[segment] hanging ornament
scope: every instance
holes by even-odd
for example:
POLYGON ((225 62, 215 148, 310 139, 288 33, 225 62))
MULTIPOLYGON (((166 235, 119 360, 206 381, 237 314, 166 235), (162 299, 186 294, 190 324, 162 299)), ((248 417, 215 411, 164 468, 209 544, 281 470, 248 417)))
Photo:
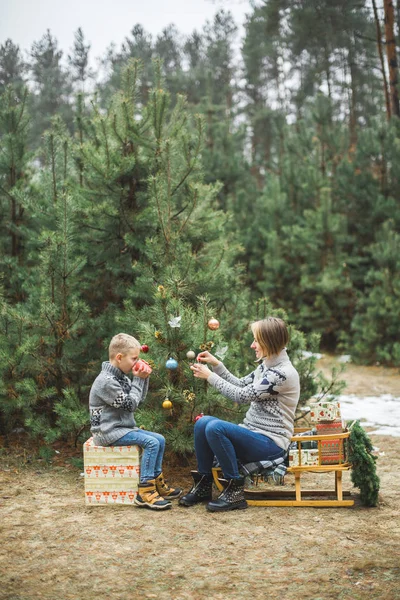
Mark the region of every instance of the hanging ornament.
POLYGON ((163 402, 162 405, 163 409, 172 409, 173 404, 172 403, 167 397, 163 402))
POLYGON ((145 353, 148 353, 149 351, 149 346, 147 344, 143 344, 141 347, 141 351, 145 353))
POLYGON ((190 391, 191 390, 185 389, 187 390, 183 390, 183 395, 186 402, 190 402, 194 401, 196 397, 195 393, 190 391))
POLYGON ((215 356, 216 356, 222 360, 220 361, 223 361, 228 351, 228 346, 224 346, 224 347, 219 346, 215 352, 215 356))
POLYGON ((196 422, 204 416, 204 413, 201 413, 194 418, 194 422, 196 422))
POLYGON ((217 330, 220 326, 220 324, 218 320, 214 318, 211 318, 208 322, 208 328, 211 330, 217 330))
POLYGON ((166 292, 166 291, 163 285, 159 285, 157 289, 159 293, 160 293, 163 298, 165 298, 166 292))
POLYGON ((174 370, 178 368, 178 362, 174 359, 171 357, 166 361, 165 365, 167 369, 174 370))
POLYGON ((195 357, 196 356, 194 351, 190 350, 191 351, 188 351, 186 355, 189 360, 193 360, 195 357))
POLYGON ((214 346, 215 345, 213 341, 208 341, 210 342, 204 343, 199 346, 200 350, 205 351, 210 351, 214 346))
POLYGON ((180 322, 182 317, 180 316, 178 316, 173 318, 167 323, 173 328, 180 328, 181 324, 180 322))

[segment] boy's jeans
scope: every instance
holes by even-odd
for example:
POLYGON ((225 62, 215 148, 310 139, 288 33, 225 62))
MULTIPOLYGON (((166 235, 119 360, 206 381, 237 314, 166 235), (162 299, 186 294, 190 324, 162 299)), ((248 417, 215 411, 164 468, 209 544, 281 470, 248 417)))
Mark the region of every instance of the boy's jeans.
POLYGON ((209 416, 204 416, 196 422, 194 429, 195 448, 199 473, 204 474, 210 473, 215 455, 226 479, 235 479, 240 477, 237 463, 238 459, 244 464, 251 462, 263 460, 273 460, 285 455, 286 451, 278 446, 272 439, 259 433, 251 431, 244 427, 209 416))
POLYGON ((165 439, 161 434, 140 429, 137 429, 130 432, 115 442, 115 445, 127 446, 130 445, 138 445, 143 449, 140 470, 140 483, 145 483, 150 480, 155 479, 162 471, 162 464, 165 446, 165 439))

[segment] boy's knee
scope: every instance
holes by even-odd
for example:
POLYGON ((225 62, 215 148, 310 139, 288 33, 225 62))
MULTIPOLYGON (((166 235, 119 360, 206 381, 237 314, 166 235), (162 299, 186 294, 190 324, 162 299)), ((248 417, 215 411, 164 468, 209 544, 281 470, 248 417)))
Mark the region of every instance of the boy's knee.
POLYGON ((148 438, 147 438, 145 443, 144 444, 145 447, 152 450, 158 450, 162 444, 163 443, 156 438, 150 437, 148 438))

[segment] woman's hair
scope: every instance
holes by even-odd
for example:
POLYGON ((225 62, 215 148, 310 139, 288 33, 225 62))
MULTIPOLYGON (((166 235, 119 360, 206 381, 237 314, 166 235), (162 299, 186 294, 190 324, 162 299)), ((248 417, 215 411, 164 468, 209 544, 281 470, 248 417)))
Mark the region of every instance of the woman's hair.
POLYGON ((251 326, 255 341, 259 343, 263 351, 265 357, 276 355, 286 346, 289 340, 289 334, 285 323, 282 319, 274 317, 269 317, 252 323, 251 326))
POLYGON ((132 336, 128 334, 123 333, 119 333, 113 337, 110 343, 109 348, 109 358, 112 359, 119 353, 124 354, 128 353, 129 350, 135 348, 141 348, 140 344, 137 339, 132 336))

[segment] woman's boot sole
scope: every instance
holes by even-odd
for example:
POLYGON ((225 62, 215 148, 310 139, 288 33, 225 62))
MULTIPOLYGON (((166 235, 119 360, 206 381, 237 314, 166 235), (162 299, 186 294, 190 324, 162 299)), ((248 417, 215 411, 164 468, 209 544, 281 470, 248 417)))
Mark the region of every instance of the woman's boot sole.
POLYGON ((206 509, 211 512, 224 512, 233 510, 238 509, 238 510, 247 509, 248 505, 246 501, 244 501, 239 504, 235 504, 227 506, 220 506, 222 507, 215 506, 211 506, 211 507, 207 504, 206 509))

